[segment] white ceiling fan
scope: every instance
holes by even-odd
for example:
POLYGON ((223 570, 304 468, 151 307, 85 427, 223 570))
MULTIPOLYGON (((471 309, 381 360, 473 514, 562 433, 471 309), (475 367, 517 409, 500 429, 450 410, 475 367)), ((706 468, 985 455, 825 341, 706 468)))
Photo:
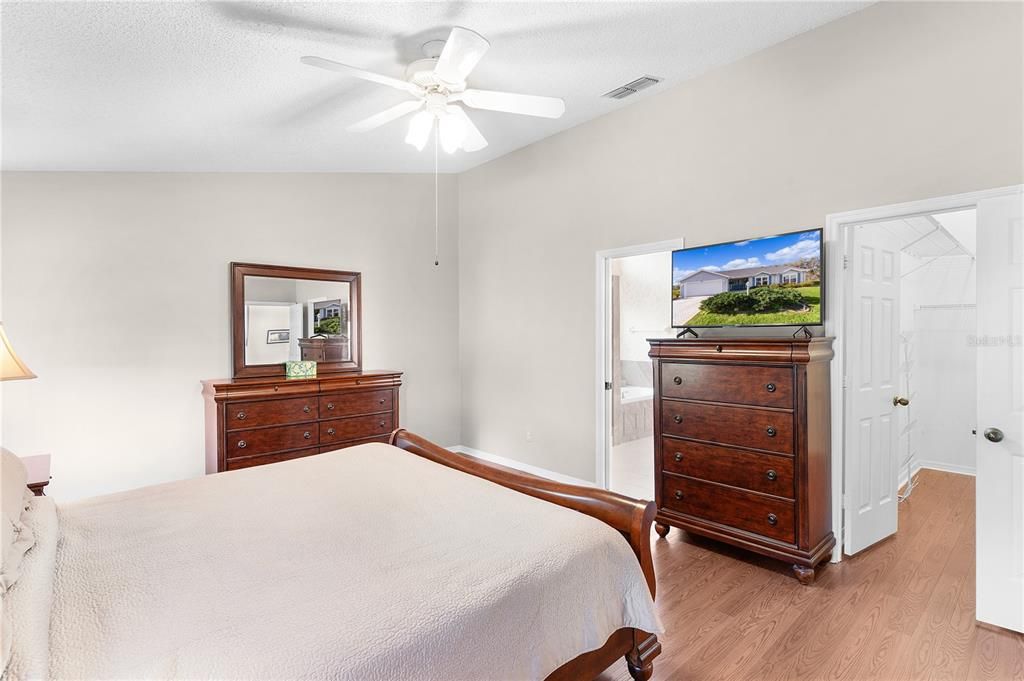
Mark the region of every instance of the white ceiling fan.
POLYGON ((489 48, 489 42, 475 31, 455 26, 446 41, 430 41, 423 46, 427 57, 411 63, 406 72, 406 81, 318 57, 306 56, 300 60, 305 64, 350 75, 407 92, 414 98, 346 127, 353 132, 370 131, 413 112, 417 112, 410 122, 406 142, 422 151, 436 126, 441 147, 450 154, 457 150, 476 151, 487 146, 487 142, 459 103, 472 108, 558 119, 565 111, 564 101, 559 98, 467 88, 466 79, 489 48))

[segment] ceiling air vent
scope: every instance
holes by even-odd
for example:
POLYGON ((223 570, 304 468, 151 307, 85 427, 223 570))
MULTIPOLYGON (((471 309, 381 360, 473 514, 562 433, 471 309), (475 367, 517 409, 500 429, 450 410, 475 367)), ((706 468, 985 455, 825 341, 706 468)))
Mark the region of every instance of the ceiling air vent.
POLYGON ((603 97, 615 99, 622 99, 637 93, 639 91, 661 82, 661 78, 650 76, 643 76, 604 94, 603 97))

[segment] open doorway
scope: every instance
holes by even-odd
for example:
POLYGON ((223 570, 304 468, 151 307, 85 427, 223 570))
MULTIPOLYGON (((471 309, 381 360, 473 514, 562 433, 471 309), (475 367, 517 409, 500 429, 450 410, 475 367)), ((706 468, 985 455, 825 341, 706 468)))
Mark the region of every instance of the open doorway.
POLYGON ((674 334, 671 324, 671 251, 662 251, 648 254, 615 258, 610 261, 611 281, 611 326, 610 333, 612 389, 611 402, 611 442, 609 464, 609 489, 635 498, 654 499, 653 374, 647 339, 667 337, 674 334))
POLYGON ((976 209, 918 215, 851 226, 847 232, 847 327, 854 336, 846 354, 846 390, 845 477, 851 484, 847 492, 855 502, 848 508, 845 553, 854 554, 898 531, 896 505, 910 498, 922 467, 950 474, 975 474, 976 353, 971 341, 976 331, 976 209))
POLYGON ((957 547, 975 553, 965 577, 973 581, 977 620, 1024 633, 1024 403, 1024 204, 1024 186, 1014 186, 829 215, 826 224, 830 318, 826 320, 826 333, 835 337, 832 370, 832 464, 833 526, 839 530, 833 562, 842 560, 843 554, 874 553, 873 544, 895 533, 897 543, 916 546, 927 515, 914 514, 914 473, 925 468, 921 484, 971 497, 970 511, 942 510, 924 534, 927 542, 942 536, 934 557, 941 565, 957 547), (974 468, 975 478, 955 475, 974 468), (900 516, 910 524, 898 526, 900 516), (943 479, 966 484, 944 484, 943 479))
POLYGON ((599 485, 634 498, 654 499, 653 378, 648 339, 674 336, 671 324, 671 251, 682 247, 681 239, 665 242, 639 245, 597 253, 597 300, 598 304, 597 333, 597 465, 599 485))

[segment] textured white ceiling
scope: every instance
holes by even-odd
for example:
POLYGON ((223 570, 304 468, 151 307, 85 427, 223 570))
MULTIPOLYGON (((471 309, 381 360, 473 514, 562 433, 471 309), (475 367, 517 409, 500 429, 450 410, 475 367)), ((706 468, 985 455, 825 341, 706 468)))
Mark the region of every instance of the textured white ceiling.
POLYGON ((478 111, 470 114, 491 144, 481 152, 441 155, 442 171, 457 173, 674 85, 864 7, 864 2, 645 3, 635 2, 418 2, 414 3, 338 2, 303 3, 23 2, 2 3, 2 167, 9 170, 426 172, 433 168, 430 147, 421 153, 403 143, 407 118, 364 135, 345 132, 345 125, 402 100, 403 93, 299 64, 299 56, 316 55, 401 77, 406 63, 421 56, 422 42, 445 37, 453 24, 472 28, 487 37, 493 45, 471 77, 469 86, 564 97, 567 109, 561 120, 549 120, 478 111), (625 101, 604 100, 600 95, 645 73, 666 78, 663 83, 625 101))

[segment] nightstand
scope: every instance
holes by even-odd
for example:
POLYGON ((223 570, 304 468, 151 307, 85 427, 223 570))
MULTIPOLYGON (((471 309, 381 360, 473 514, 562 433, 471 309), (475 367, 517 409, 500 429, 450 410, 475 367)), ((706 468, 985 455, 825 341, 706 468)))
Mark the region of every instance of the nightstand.
POLYGON ((27 470, 27 487, 37 496, 44 496, 44 489, 48 484, 51 478, 50 471, 50 454, 32 455, 20 458, 24 464, 27 470))

